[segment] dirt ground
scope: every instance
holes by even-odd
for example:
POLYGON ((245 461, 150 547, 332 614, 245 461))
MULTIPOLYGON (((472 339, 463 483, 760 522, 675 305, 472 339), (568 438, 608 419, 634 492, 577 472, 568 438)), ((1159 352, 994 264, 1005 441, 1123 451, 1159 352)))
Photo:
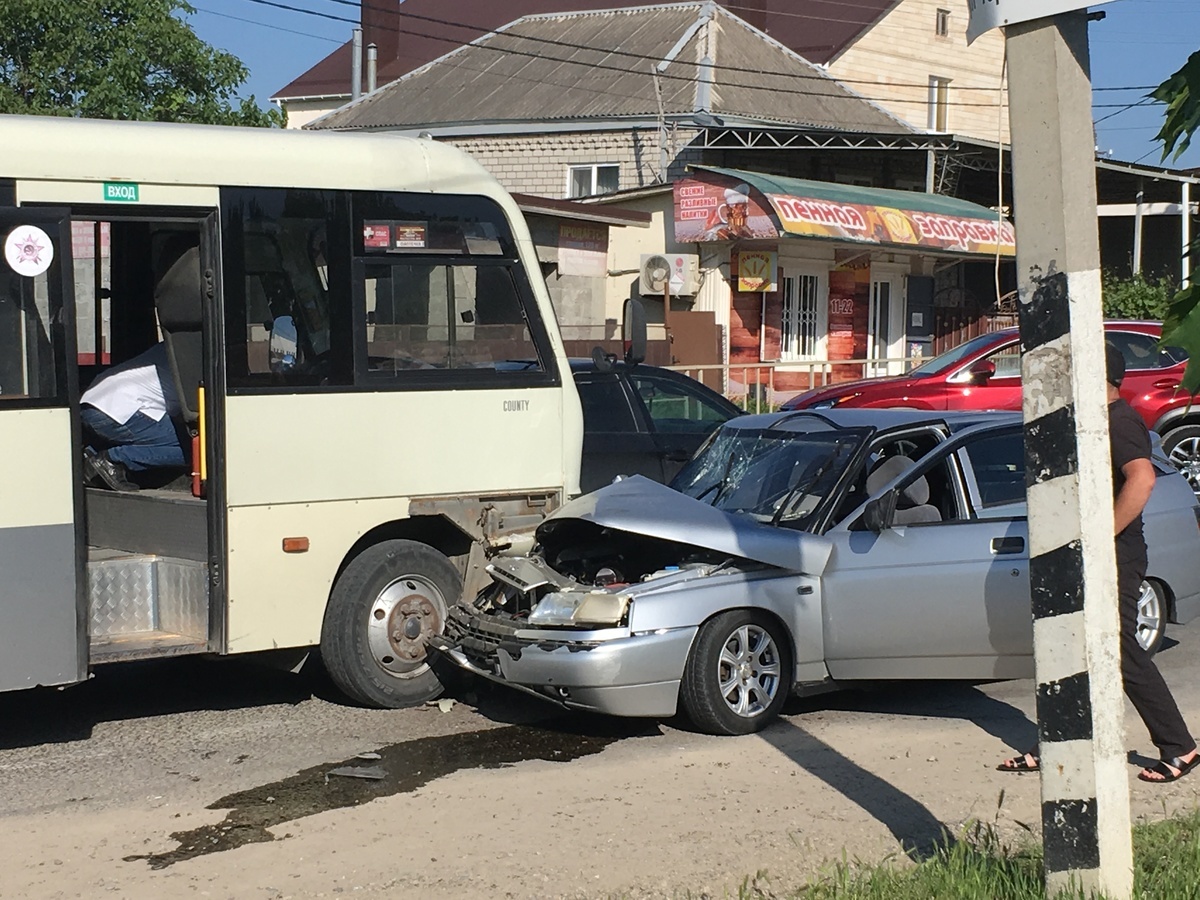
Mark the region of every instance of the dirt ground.
MULTIPOLYGON (((542 898, 732 896, 747 877, 780 893, 818 875, 832 859, 876 861, 910 852, 919 855, 976 821, 991 823, 1014 842, 1039 828, 1039 779, 994 771, 995 762, 1034 737, 1031 682, 986 685, 896 685, 792 702, 784 719, 755 737, 712 738, 664 723, 617 722, 579 716, 543 718, 549 709, 491 695, 477 702, 392 713, 343 709, 317 696, 256 696, 239 706, 235 689, 189 708, 142 708, 135 698, 116 712, 0 700, 0 718, 13 726, 0 752, 5 867, 0 872, 0 898, 128 897, 303 898, 321 897, 542 898), (44 741, 38 716, 92 716, 84 734, 44 741), (328 775, 342 765, 378 768, 376 781, 328 775), (232 810, 206 808, 225 797, 232 810), (380 759, 355 759, 363 751, 378 751, 380 759)), ((1193 651, 1200 627, 1159 658, 1190 721, 1200 721, 1200 683, 1193 651)), ((1135 816, 1153 818, 1198 805, 1200 775, 1165 788, 1138 783, 1129 770, 1135 816)), ((1128 710, 1128 747, 1143 756, 1154 753, 1137 718, 1128 710)))

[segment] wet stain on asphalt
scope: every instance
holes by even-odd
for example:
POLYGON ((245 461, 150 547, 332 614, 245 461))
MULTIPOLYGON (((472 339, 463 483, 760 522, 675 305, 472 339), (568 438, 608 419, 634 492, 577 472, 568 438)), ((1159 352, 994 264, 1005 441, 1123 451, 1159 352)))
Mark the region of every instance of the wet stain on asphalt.
POLYGON ((413 791, 434 780, 460 770, 498 768, 532 760, 566 762, 593 755, 620 739, 661 733, 655 724, 576 722, 567 719, 559 728, 556 723, 542 727, 521 725, 417 739, 384 747, 358 757, 311 767, 285 779, 222 797, 207 808, 230 810, 221 822, 171 834, 179 847, 166 852, 123 857, 127 861, 146 860, 152 868, 163 869, 175 863, 253 843, 275 841, 271 827, 333 809, 357 806, 378 798, 413 791), (363 777, 330 774, 338 768, 360 770, 363 777))

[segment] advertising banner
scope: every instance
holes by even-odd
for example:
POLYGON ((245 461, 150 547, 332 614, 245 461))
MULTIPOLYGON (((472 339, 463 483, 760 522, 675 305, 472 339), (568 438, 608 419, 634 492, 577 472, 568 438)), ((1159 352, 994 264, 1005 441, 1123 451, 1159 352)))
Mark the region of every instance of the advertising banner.
POLYGON ((578 223, 559 225, 558 260, 559 274, 603 278, 607 276, 608 248, 608 227, 578 223))
POLYGON ((978 217, 940 214, 901 208, 775 193, 762 193, 746 184, 709 175, 703 180, 688 178, 676 183, 674 194, 675 236, 680 243, 773 239, 786 235, 967 254, 1015 256, 1015 231, 1011 224, 996 217, 986 217, 982 206, 978 217))
POLYGON ((769 210, 765 209, 751 193, 751 188, 745 183, 704 181, 685 179, 675 183, 674 196, 675 230, 676 240, 681 243, 776 238, 780 236, 769 210))
POLYGON ((897 245, 974 254, 995 254, 998 249, 1002 256, 1015 256, 1015 232, 1010 224, 999 219, 965 218, 888 207, 836 202, 769 193, 768 198, 787 234, 881 244, 897 245))
POLYGON ((778 290, 776 283, 776 275, 778 268, 778 254, 774 251, 752 250, 741 250, 736 255, 736 268, 737 290, 743 292, 772 292, 778 290))

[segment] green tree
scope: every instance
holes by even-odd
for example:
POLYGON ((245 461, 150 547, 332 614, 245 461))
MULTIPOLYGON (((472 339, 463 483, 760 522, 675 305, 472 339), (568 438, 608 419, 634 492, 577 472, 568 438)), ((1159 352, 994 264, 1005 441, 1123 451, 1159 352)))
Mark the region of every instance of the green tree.
MULTIPOLYGON (((1163 160, 1172 155, 1176 160, 1190 145, 1192 137, 1200 124, 1200 51, 1193 53, 1181 69, 1171 76, 1152 92, 1150 96, 1166 104, 1163 125, 1156 138, 1163 143, 1163 160)), ((1200 390, 1200 293, 1194 280, 1189 286, 1176 294, 1164 319, 1163 343, 1182 347, 1188 351, 1189 358, 1182 386, 1194 395, 1200 390)), ((1189 253, 1200 253, 1200 240, 1192 244, 1189 253)))
POLYGON ((0 0, 0 113, 45 114, 97 118, 259 126, 283 125, 282 112, 260 110, 253 96, 241 98, 236 94, 249 72, 239 59, 200 40, 185 19, 196 10, 182 0, 0 0))
POLYGON ((1167 315, 1175 287, 1169 279, 1148 278, 1138 273, 1128 278, 1122 278, 1106 273, 1103 279, 1103 310, 1106 318, 1161 320, 1167 315))

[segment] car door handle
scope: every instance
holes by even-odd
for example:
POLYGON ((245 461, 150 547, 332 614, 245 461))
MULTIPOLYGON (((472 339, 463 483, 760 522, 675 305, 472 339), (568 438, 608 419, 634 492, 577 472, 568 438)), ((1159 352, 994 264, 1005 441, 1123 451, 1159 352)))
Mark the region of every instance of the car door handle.
POLYGON ((991 543, 992 552, 996 554, 1015 554, 1023 552, 1025 545, 1023 537, 1005 537, 1003 538, 994 538, 991 543))

